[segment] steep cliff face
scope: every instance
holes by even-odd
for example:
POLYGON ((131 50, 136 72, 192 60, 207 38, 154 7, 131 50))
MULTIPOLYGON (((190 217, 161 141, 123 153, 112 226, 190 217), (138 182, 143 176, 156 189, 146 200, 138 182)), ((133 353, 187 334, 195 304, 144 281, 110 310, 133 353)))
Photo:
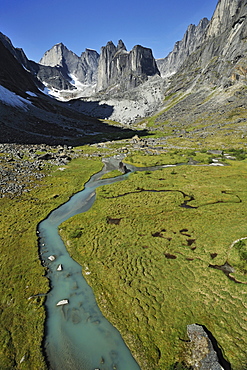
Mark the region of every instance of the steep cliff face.
MULTIPOLYGON (((247 0, 219 0, 212 18, 204 30, 196 47, 183 61, 178 68, 179 74, 174 74, 171 80, 171 87, 170 91, 177 91, 181 89, 185 90, 193 86, 200 87, 222 87, 226 88, 234 84, 246 80, 247 67, 246 63, 247 59, 247 0)), ((171 69, 162 69, 163 75, 168 74, 171 69)))
POLYGON ((137 45, 128 53, 123 42, 120 40, 116 47, 110 40, 105 47, 102 47, 99 62, 97 91, 105 90, 110 87, 129 89, 137 86, 147 80, 149 76, 159 75, 159 71, 150 49, 137 45))
POLYGON ((190 24, 182 40, 177 42, 174 46, 173 51, 169 53, 167 57, 157 60, 156 61, 158 67, 160 71, 162 77, 166 77, 174 74, 188 57, 191 54, 195 51, 198 46, 200 46, 205 33, 205 31, 210 21, 206 18, 203 18, 197 26, 190 24))
POLYGON ((97 83, 98 67, 99 59, 99 55, 96 50, 87 49, 81 54, 79 66, 80 64, 80 68, 75 71, 75 75, 79 78, 78 79, 82 80, 86 83, 90 84, 94 84, 97 83))
POLYGON ((87 49, 82 53, 80 57, 78 56, 61 43, 59 43, 46 52, 38 64, 41 66, 50 67, 49 71, 39 66, 38 76, 48 87, 52 87, 57 89, 72 90, 78 88, 83 92, 83 85, 88 86, 88 85, 92 86, 92 93, 93 91, 93 85, 95 85, 97 81, 97 73, 99 54, 94 50, 87 49), (57 79, 53 77, 57 75, 57 79), (79 81, 80 87, 78 84, 79 81))
POLYGON ((237 81, 244 80, 246 77, 247 68, 246 64, 247 56, 247 0, 220 0, 218 4, 211 20, 205 32, 201 46, 192 55, 188 57, 183 66, 183 71, 188 74, 193 69, 197 68, 197 78, 204 82, 208 81, 212 85, 226 87, 237 81))
POLYGON ((217 6, 205 35, 204 42, 206 45, 205 51, 202 56, 202 61, 207 60, 211 57, 218 56, 222 59, 233 61, 233 59, 243 57, 247 50, 246 42, 247 36, 247 0, 220 0, 217 6))
POLYGON ((0 63, 0 84, 11 91, 15 92, 21 96, 25 97, 28 90, 36 93, 38 92, 38 88, 42 88, 42 85, 35 75, 31 69, 30 64, 25 54, 22 49, 18 49, 13 46, 9 38, 4 35, 0 32, 0 56, 1 54, 0 63))
POLYGON ((10 39, 7 36, 0 32, 0 40, 3 44, 18 61, 21 64, 27 69, 29 69, 29 61, 26 56, 24 52, 21 48, 15 48, 12 43, 10 39))
POLYGON ((246 6, 246 2, 241 0, 219 0, 209 26, 206 33, 206 38, 213 36, 215 37, 218 36, 228 29, 230 25, 232 25, 233 18, 234 19, 237 15, 237 14, 244 4, 244 2, 246 6))

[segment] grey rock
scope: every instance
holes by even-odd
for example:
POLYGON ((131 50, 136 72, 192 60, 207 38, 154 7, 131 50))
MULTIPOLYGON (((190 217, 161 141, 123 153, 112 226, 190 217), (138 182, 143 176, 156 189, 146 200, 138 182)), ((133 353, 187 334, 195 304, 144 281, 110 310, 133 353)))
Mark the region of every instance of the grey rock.
POLYGON ((121 39, 118 43, 117 48, 112 41, 108 42, 106 46, 101 48, 101 52, 99 61, 97 91, 108 89, 106 88, 124 89, 128 90, 139 85, 148 79, 148 76, 152 76, 160 74, 152 54, 152 50, 141 46, 137 45, 129 52, 127 52, 126 48, 121 39))
POLYGON ((190 350, 191 348, 191 355, 189 360, 189 364, 193 369, 198 370, 225 370, 219 363, 218 359, 217 354, 214 350, 212 343, 209 338, 207 334, 204 330, 202 326, 196 324, 192 324, 187 326, 187 333, 191 343, 190 350))
POLYGON ((245 0, 220 0, 217 5, 216 9, 211 20, 206 29, 202 39, 201 44, 186 60, 181 67, 180 72, 186 73, 196 69, 196 76, 200 78, 200 83, 227 88, 233 84, 244 80, 246 76, 244 69, 246 63, 247 49, 246 41, 247 35, 247 8, 245 0))
POLYGON ((49 153, 45 153, 45 154, 39 156, 38 159, 39 160, 48 160, 53 159, 53 155, 49 153))
MULTIPOLYGON (((88 85, 92 85, 96 84, 97 80, 97 73, 99 54, 95 50, 87 49, 82 53, 80 57, 68 49, 62 42, 58 44, 54 45, 51 49, 47 51, 41 59, 39 64, 43 66, 52 68, 54 71, 58 71, 63 77, 67 83, 67 88, 71 89, 75 89, 76 82, 75 79, 78 80, 82 84, 88 85)), ((44 74, 42 67, 40 65, 39 70, 43 71, 38 73, 38 77, 44 82, 49 85, 56 88, 62 89, 60 86, 54 85, 53 80, 54 78, 49 79, 49 76, 44 74)), ((65 88, 66 88, 66 84, 63 82, 65 88)), ((62 77, 60 76, 60 77, 62 81, 62 77)), ((62 82, 60 80, 60 85, 62 82)))
POLYGON ((162 59, 155 60, 160 71, 162 77, 166 77, 174 74, 188 57, 191 54, 195 51, 198 46, 200 46, 207 27, 210 21, 206 18, 203 18, 196 27, 194 24, 189 25, 189 26, 181 41, 176 42, 172 52, 170 52, 168 56, 162 59))

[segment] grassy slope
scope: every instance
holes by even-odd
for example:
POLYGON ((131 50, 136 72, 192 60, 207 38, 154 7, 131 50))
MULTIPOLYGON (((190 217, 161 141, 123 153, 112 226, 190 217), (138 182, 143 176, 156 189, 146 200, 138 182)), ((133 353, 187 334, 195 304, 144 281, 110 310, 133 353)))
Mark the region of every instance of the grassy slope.
POLYGON ((198 91, 195 90, 189 93, 185 90, 183 93, 179 92, 169 94, 168 91, 164 101, 162 110, 154 116, 143 120, 140 124, 146 123, 147 128, 157 137, 166 137, 167 141, 167 147, 197 148, 201 149, 210 147, 217 149, 225 149, 230 147, 237 148, 241 145, 247 145, 246 136, 246 84, 238 88, 234 86, 226 90, 211 88, 203 89, 198 86, 198 91))
POLYGON ((43 297, 28 298, 36 294, 45 293, 49 290, 48 281, 44 276, 46 272, 39 262, 36 231, 37 224, 52 210, 67 200, 74 193, 83 188, 83 184, 87 181, 90 175, 98 171, 103 166, 99 160, 78 159, 71 162, 64 171, 59 171, 56 166, 47 177, 40 181, 40 186, 27 193, 12 199, 4 198, 0 199, 1 210, 0 215, 1 255, 0 260, 1 270, 0 274, 1 290, 0 321, 1 325, 0 336, 0 368, 4 370, 17 368, 26 369, 46 369, 42 354, 41 345, 43 335, 45 314, 43 297), (20 364, 23 355, 26 359, 20 364))
MULTIPOLYGON (((154 172, 139 173, 131 174, 127 181, 98 189, 96 203, 87 213, 78 215, 61 226, 61 234, 68 243, 68 249, 74 258, 92 273, 86 277, 93 288, 102 311, 121 332, 143 369, 171 369, 176 362, 184 359, 184 342, 179 339, 186 339, 186 324, 197 323, 205 325, 213 334, 222 348, 227 359, 231 362, 233 370, 244 370, 247 365, 246 285, 233 282, 221 271, 209 268, 209 264, 221 265, 228 261, 237 270, 233 276, 246 283, 246 261, 235 246, 230 248, 231 243, 238 238, 247 236, 246 227, 247 198, 246 185, 246 177, 247 161, 231 161, 231 166, 217 167, 182 166, 175 169, 168 168, 154 172), (180 190, 189 195, 193 195, 195 200, 189 204, 197 207, 197 209, 180 208, 183 198, 180 192, 139 192, 139 188, 161 190, 180 190), (121 218, 120 225, 107 224, 107 216, 114 218, 121 218), (134 191, 134 193, 117 198, 106 198, 134 191), (189 239, 195 239, 190 246, 189 239), (217 252, 216 258, 211 257, 217 252), (173 259, 167 258, 172 255, 173 259)), ((158 157, 149 157, 149 164, 157 162, 158 157)), ((148 159, 144 156, 143 163, 148 159)))

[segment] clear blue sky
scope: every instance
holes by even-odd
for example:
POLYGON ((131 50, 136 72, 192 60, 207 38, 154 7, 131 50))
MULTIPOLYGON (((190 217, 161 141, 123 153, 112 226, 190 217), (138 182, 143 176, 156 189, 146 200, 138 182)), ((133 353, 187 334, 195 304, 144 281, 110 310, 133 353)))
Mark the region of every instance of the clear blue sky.
POLYGON ((10 38, 15 47, 21 47, 29 59, 39 61, 45 52, 57 43, 61 42, 78 55, 87 48, 96 49, 99 53, 101 47, 111 40, 116 44, 121 38, 129 51, 134 45, 139 44, 152 49, 155 58, 165 57, 173 48, 175 42, 181 40, 189 24, 198 24, 203 17, 211 18, 219 0, 126 0, 122 1, 110 0, 1 0, 0 23, 0 31, 10 38))

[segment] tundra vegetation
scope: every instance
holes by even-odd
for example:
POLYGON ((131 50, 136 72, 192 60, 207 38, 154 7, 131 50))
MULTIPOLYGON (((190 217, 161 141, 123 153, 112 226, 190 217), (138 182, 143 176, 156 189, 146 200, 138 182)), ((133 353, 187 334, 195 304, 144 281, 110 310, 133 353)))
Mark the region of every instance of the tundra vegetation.
MULTIPOLYGON (((60 232, 72 257, 82 265, 84 271, 91 271, 85 277, 92 287, 102 312, 119 330, 142 369, 185 369, 189 348, 187 343, 186 326, 192 323, 204 324, 217 340, 233 370, 244 370, 247 365, 246 285, 247 281, 247 252, 245 240, 233 241, 246 237, 247 194, 246 190, 247 162, 244 149, 240 147, 227 150, 233 159, 222 156, 218 160, 227 166, 208 166, 216 157, 205 150, 169 150, 157 155, 147 155, 142 150, 130 151, 124 162, 141 166, 150 166, 164 164, 187 163, 191 158, 201 164, 163 168, 159 170, 130 173, 126 181, 98 188, 96 201, 90 210, 68 220, 60 226, 60 232), (227 263, 235 272, 224 272, 221 267, 227 263)), ((1 332, 0 336, 1 348, 0 369, 46 369, 42 351, 45 315, 44 304, 45 297, 35 295, 48 293, 49 287, 45 270, 41 265, 38 252, 36 229, 38 223, 48 215, 50 211, 66 201, 71 195, 80 190, 92 174, 100 170, 102 163, 97 154, 110 155, 120 150, 115 148, 115 143, 109 143, 108 148, 98 149, 94 146, 76 148, 81 158, 73 159, 62 171, 56 166, 51 166, 45 170, 46 174, 31 191, 12 198, 5 197, 1 199, 1 332)), ((117 176, 119 171, 114 171, 106 176, 117 176)))

